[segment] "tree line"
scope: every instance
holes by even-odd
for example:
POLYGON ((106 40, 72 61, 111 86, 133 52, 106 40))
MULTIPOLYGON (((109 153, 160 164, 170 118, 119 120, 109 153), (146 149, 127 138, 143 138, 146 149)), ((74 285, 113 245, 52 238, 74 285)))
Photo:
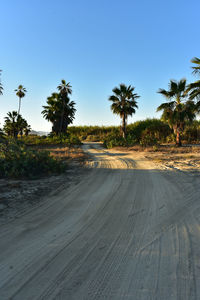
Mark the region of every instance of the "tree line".
MULTIPOLYGON (((187 122, 192 122, 200 111, 200 79, 194 82, 189 84, 186 83, 186 79, 181 79, 180 81, 170 80, 169 86, 168 90, 163 89, 159 89, 158 92, 166 98, 167 102, 163 103, 159 106, 158 105, 157 111, 162 111, 161 120, 166 121, 173 130, 176 137, 176 145, 181 147, 181 135, 187 122)), ((120 88, 116 87, 112 90, 114 94, 109 97, 109 101, 113 102, 111 106, 113 113, 117 114, 121 117, 122 121, 122 133, 124 138, 126 138, 126 132, 127 120, 128 116, 132 116, 133 113, 135 113, 135 109, 138 108, 136 99, 140 97, 134 92, 135 88, 131 86, 127 86, 121 83, 119 87, 120 88)), ((193 74, 200 75, 200 59, 196 57, 190 61, 194 64, 193 69, 193 74)))
MULTIPOLYGON (((177 146, 181 146, 181 136, 187 122, 192 122, 200 111, 200 80, 187 84, 186 79, 181 79, 180 81, 170 80, 168 90, 163 89, 159 89, 158 93, 164 96, 167 101, 158 106, 157 111, 162 111, 161 120, 168 123, 168 124, 176 136, 176 142, 177 146)), ((72 92, 72 86, 63 79, 57 87, 57 92, 53 92, 47 99, 47 103, 43 107, 42 116, 48 121, 52 122, 52 133, 56 135, 66 134, 67 129, 70 124, 72 124, 75 117, 76 108, 75 107, 75 102, 70 99, 72 92)), ((135 114, 138 107, 137 100, 140 96, 135 91, 135 87, 130 85, 120 84, 119 87, 115 87, 113 90, 113 94, 107 99, 112 102, 111 107, 112 113, 119 115, 122 121, 121 130, 121 134, 125 140, 127 136, 126 130, 127 126, 128 116, 135 114)), ((23 85, 19 85, 15 92, 19 99, 19 104, 18 111, 9 112, 6 117, 3 129, 7 135, 17 138, 18 135, 28 135, 31 130, 30 126, 20 113, 21 107, 21 101, 25 96, 27 91, 23 85)), ((196 57, 190 61, 194 64, 193 69, 193 74, 200 75, 200 59, 196 57)), ((0 95, 3 95, 3 86, 0 80, 0 95)))
MULTIPOLYGON (((75 108, 75 102, 70 100, 69 94, 70 96, 72 93, 72 89, 71 85, 64 80, 61 80, 61 84, 57 86, 58 91, 51 94, 47 99, 47 105, 43 106, 44 110, 42 112, 44 118, 52 123, 52 130, 53 134, 57 135, 66 134, 66 131, 69 124, 73 123, 75 116, 76 109, 75 108)), ((1 129, 1 135, 5 133, 9 136, 16 138, 20 135, 20 136, 27 135, 31 132, 31 127, 26 120, 22 116, 20 113, 21 109, 22 98, 24 98, 26 94, 27 90, 23 85, 19 85, 17 89, 15 89, 16 94, 19 98, 19 102, 18 111, 8 112, 5 118, 5 122, 3 128, 3 132, 1 129)), ((0 80, 0 95, 3 95, 3 86, 0 80)))

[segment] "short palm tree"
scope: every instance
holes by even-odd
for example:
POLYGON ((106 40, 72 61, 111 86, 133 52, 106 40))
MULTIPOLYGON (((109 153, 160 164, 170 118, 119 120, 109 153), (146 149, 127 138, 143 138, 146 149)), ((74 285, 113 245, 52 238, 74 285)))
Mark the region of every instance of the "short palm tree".
POLYGON ((133 93, 133 92, 135 88, 131 86, 132 85, 127 86, 124 84, 120 84, 120 86, 113 89, 113 95, 110 96, 108 100, 113 102, 111 105, 111 109, 113 113, 119 115, 122 120, 122 129, 123 137, 126 138, 126 128, 128 116, 132 116, 136 111, 136 108, 138 108, 136 100, 140 97, 137 93, 133 93))
POLYGON ((162 94, 162 95, 169 101, 160 105, 157 109, 157 111, 164 111, 161 118, 165 121, 167 121, 169 125, 173 130, 176 135, 176 145, 181 147, 181 134, 184 129, 185 123, 187 121, 193 121, 195 117, 196 106, 192 99, 188 101, 186 91, 186 79, 182 79, 178 82, 174 80, 170 80, 169 86, 169 90, 159 89, 158 93, 162 94))
MULTIPOLYGON (((197 101, 198 106, 200 106, 200 80, 198 80, 193 83, 189 84, 186 91, 187 93, 190 92, 189 96, 191 100, 196 99, 197 101)), ((200 59, 196 57, 194 58, 190 61, 196 65, 192 67, 193 69, 193 74, 196 74, 200 75, 200 59)))
POLYGON ((11 137, 17 138, 19 130, 18 117, 22 117, 19 115, 18 115, 17 111, 7 112, 7 117, 5 117, 4 132, 9 136, 13 136, 11 137))
POLYGON ((16 94, 19 98, 19 102, 18 115, 20 114, 21 104, 21 100, 24 96, 25 97, 26 92, 27 92, 25 88, 26 87, 24 87, 21 85, 19 85, 17 89, 15 89, 16 94))
POLYGON ((25 133, 25 129, 29 126, 26 120, 20 115, 19 114, 17 120, 19 133, 22 139, 23 134, 25 133))
POLYGON ((25 128, 24 129, 25 136, 28 136, 31 131, 31 126, 27 124, 25 128))

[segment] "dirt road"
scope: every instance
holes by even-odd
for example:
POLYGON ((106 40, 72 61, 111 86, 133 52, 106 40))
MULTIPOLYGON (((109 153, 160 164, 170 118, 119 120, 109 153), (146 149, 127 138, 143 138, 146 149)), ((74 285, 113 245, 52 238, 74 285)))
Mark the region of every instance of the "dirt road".
POLYGON ((38 299, 73 299, 77 300, 104 299, 158 300, 181 299, 200 299, 200 178, 178 171, 160 170, 152 163, 146 160, 140 153, 130 154, 102 149, 98 144, 86 144, 84 149, 90 152, 93 157, 89 163, 91 170, 79 184, 61 192, 23 216, 1 227, 0 232, 0 299, 17 299, 21 300, 38 299))

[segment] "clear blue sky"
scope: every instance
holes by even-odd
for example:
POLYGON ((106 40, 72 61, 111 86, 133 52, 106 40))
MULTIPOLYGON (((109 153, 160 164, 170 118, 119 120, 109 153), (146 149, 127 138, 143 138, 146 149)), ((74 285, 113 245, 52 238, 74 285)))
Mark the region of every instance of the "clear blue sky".
POLYGON ((155 111, 157 106, 163 101, 162 96, 156 93, 159 88, 167 88, 170 79, 179 79, 185 76, 190 82, 196 78, 191 74, 191 65, 190 60, 195 56, 200 57, 200 41, 199 36, 200 20, 199 16, 200 6, 200 1, 176 0, 100 0, 52 0, 0 0, 0 26, 1 30, 0 45, 0 67, 3 71, 1 77, 4 88, 4 95, 0 97, 1 104, 0 117, 1 127, 7 111, 17 110, 18 101, 13 90, 20 84, 24 85, 28 91, 26 96, 23 100, 21 113, 28 121, 33 129, 48 131, 51 127, 50 123, 44 120, 41 115, 42 105, 45 105, 47 96, 54 92, 61 79, 71 82, 73 90, 72 100, 76 102, 77 113, 74 125, 81 125, 96 124, 101 125, 120 124, 119 118, 111 113, 108 98, 112 93, 112 88, 120 83, 130 84, 136 87, 135 91, 142 97, 138 100, 139 109, 129 122, 148 117, 160 116, 155 111))

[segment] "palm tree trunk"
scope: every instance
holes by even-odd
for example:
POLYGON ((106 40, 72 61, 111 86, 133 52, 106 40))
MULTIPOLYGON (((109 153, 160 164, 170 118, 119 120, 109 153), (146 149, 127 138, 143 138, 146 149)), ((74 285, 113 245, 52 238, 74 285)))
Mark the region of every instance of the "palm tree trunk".
POLYGON ((177 129, 176 136, 176 144, 178 147, 182 146, 181 139, 180 131, 178 130, 177 129))
POLYGON ((61 135, 63 125, 64 113, 64 100, 63 102, 63 106, 61 118, 60 125, 60 133, 61 135))
POLYGON ((19 97, 19 102, 18 115, 19 117, 21 106, 21 97, 19 97))
POLYGON ((126 117, 125 112, 123 115, 122 126, 123 138, 126 138, 126 117))

